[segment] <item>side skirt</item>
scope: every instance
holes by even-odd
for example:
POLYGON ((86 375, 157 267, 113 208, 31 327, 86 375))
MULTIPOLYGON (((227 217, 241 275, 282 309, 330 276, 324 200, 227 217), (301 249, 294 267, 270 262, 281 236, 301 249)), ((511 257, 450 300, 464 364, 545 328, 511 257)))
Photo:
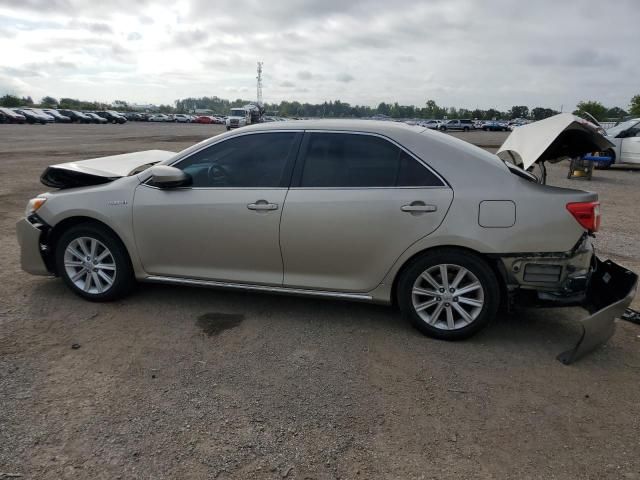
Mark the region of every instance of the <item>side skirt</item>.
POLYGON ((255 291, 284 294, 306 296, 312 296, 369 302, 373 301, 373 297, 367 294, 339 292, 304 289, 300 289, 284 287, 257 285, 215 281, 175 277, 155 276, 150 276, 144 279, 145 282, 195 286, 214 288, 234 289, 250 291, 255 291))

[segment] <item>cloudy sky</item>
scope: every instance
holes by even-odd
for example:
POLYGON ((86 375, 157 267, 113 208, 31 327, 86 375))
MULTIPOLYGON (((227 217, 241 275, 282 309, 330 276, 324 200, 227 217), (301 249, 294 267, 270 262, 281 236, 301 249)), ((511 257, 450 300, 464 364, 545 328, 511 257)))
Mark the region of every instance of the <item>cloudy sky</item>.
POLYGON ((508 109, 512 104, 570 109, 581 99, 598 99, 608 106, 627 107, 631 97, 639 92, 640 1, 636 0, 392 0, 176 0, 164 2, 148 0, 0 0, 0 93, 30 95, 37 99, 45 95, 107 101, 118 99, 141 103, 169 103, 187 96, 216 95, 225 98, 255 98, 255 61, 264 61, 264 98, 269 103, 285 99, 314 102, 335 99, 374 106, 383 101, 420 105, 431 98, 446 106, 508 109))

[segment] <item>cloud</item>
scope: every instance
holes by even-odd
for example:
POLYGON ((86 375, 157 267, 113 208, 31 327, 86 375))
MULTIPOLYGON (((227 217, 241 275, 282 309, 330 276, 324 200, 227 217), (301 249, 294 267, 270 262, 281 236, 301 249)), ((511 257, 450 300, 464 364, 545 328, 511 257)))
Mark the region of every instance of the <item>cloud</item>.
POLYGON ((74 0, 0 0, 0 74, 23 82, 18 86, 39 89, 52 96, 79 96, 107 100, 121 98, 138 102, 170 103, 177 98, 201 95, 239 96, 243 91, 255 92, 256 61, 264 61, 264 95, 266 101, 292 100, 315 102, 338 98, 352 104, 378 105, 381 101, 420 105, 433 98, 439 105, 507 109, 520 104, 567 109, 581 99, 592 99, 625 106, 636 92, 640 65, 624 56, 624 46, 636 46, 640 12, 636 0, 618 0, 615 9, 600 0, 538 0, 529 3, 506 0, 431 0, 427 2, 371 0, 325 0, 318 2, 287 0, 268 2, 261 0, 184 0, 165 2, 120 0, 100 1, 74 0), (615 35, 602 35, 595 41, 583 32, 600 31, 603 25, 615 25, 615 35))
POLYGON ((102 22, 86 22, 75 20, 71 20, 68 25, 68 28, 73 29, 83 29, 93 33, 100 34, 109 34, 113 33, 113 29, 109 24, 102 22))
POLYGON ((340 82, 347 83, 352 82, 355 78, 351 75, 347 73, 340 73, 336 75, 336 80, 340 82))
POLYGON ((177 47, 189 47, 195 45, 202 44, 209 38, 209 34, 203 30, 197 29, 192 30, 182 31, 177 32, 173 35, 172 44, 177 47))
POLYGON ((301 80, 310 80, 313 78, 313 74, 309 71, 304 70, 302 71, 298 71, 297 74, 297 78, 301 80))

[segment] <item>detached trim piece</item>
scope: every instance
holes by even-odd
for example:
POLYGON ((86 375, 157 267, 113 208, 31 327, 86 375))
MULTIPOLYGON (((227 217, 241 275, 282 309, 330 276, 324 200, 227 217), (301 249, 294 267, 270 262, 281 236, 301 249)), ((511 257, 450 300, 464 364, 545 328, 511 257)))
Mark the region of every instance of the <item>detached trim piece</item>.
POLYGON ((156 276, 149 276, 143 280, 147 282, 197 286, 215 288, 234 289, 252 291, 261 291, 275 293, 284 293, 293 295, 312 296, 347 299, 351 300, 372 301, 373 297, 367 294, 351 293, 316 290, 290 288, 286 287, 267 286, 250 284, 242 284, 236 283, 174 277, 156 276))
POLYGON ((120 177, 107 177, 63 168, 59 168, 54 166, 50 166, 45 169, 40 178, 41 183, 49 187, 62 189, 103 184, 111 182, 120 177))

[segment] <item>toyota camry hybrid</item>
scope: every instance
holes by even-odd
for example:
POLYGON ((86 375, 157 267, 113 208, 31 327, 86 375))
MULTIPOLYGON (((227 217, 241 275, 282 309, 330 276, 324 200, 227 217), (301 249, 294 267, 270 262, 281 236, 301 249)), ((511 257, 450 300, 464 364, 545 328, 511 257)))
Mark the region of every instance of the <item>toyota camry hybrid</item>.
MULTIPOLYGON (((178 153, 154 150, 53 165, 42 174, 41 182, 54 189, 29 201, 25 216, 17 225, 23 269, 32 274, 59 276, 76 294, 93 301, 109 301, 129 293, 137 281, 245 289, 396 304, 413 325, 427 335, 443 339, 463 339, 482 329, 496 314, 500 305, 583 306, 589 314, 582 320, 583 334, 576 347, 560 356, 567 364, 610 338, 615 320, 632 301, 637 281, 635 273, 595 256, 591 238, 600 226, 600 207, 596 193, 543 185, 535 175, 499 157, 445 134, 393 122, 313 120, 259 124, 218 135, 178 153)), ((570 121, 560 136, 539 155, 541 159, 562 158, 580 147, 586 152, 605 148, 582 123, 570 121)))

